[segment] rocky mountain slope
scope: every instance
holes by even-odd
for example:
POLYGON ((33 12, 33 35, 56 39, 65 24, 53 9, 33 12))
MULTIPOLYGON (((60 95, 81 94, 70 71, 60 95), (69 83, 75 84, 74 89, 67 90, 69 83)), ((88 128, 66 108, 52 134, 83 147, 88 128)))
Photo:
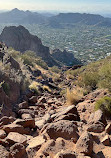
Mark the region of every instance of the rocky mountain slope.
POLYGON ((69 66, 72 65, 76 65, 81 64, 81 62, 75 58, 74 59, 74 54, 72 53, 70 53, 65 50, 63 52, 58 49, 56 49, 52 51, 52 54, 53 58, 65 65, 69 66))
POLYGON ((68 65, 74 65, 81 64, 79 63, 81 62, 74 58, 74 55, 72 53, 68 53, 64 51, 65 52, 57 51, 53 51, 53 54, 50 54, 50 52, 49 47, 44 46, 41 41, 38 37, 31 34, 30 34, 28 30, 24 27, 20 25, 21 26, 17 26, 19 27, 13 26, 5 27, 2 32, 0 36, 0 41, 6 43, 7 46, 10 47, 14 48, 14 49, 23 53, 24 53, 29 50, 35 52, 37 56, 41 57, 48 65, 49 66, 61 66, 60 62, 61 62, 63 66, 63 64, 68 65), (58 57, 59 55, 59 59, 58 57))
MULTIPOLYGON (((50 76, 46 75, 46 70, 41 69, 41 73, 36 67, 27 65, 20 64, 20 59, 17 58, 18 52, 11 52, 7 49, 5 45, 0 44, 0 83, 0 105, 1 103, 0 110, 0 158, 67 158, 111 158, 111 116, 107 117, 107 116, 103 109, 96 110, 95 112, 94 107, 98 100, 105 97, 110 98, 111 95, 107 89, 96 89, 82 96, 77 100, 80 93, 72 93, 75 95, 71 96, 77 99, 75 100, 69 99, 73 103, 69 105, 65 97, 62 93, 63 88, 72 88, 76 89, 74 83, 74 79, 68 77, 66 73, 62 72, 58 72, 58 78, 54 78, 56 74, 49 72, 50 76), (20 88, 23 88, 23 83, 24 79, 28 78, 26 74, 29 74, 30 81, 30 85, 24 89, 24 93, 19 94, 19 98, 15 103, 10 101, 17 93, 17 87, 20 88), (17 77, 21 76, 21 82, 18 82, 18 80, 13 80, 17 77), (11 89, 6 89, 8 88, 3 81, 9 85, 11 89), (10 110, 10 114, 6 112, 6 109, 10 110), (10 66, 8 69, 8 62, 10 66), (14 73, 18 71, 18 74, 14 73), (3 78, 5 74, 6 78, 3 78), (15 69, 15 71, 11 70, 15 69)), ((84 72, 87 68, 83 67, 84 72)), ((82 68, 76 71, 80 71, 80 74, 82 68)), ((70 71, 74 71, 76 70, 68 70, 70 71)), ((108 98, 106 103, 108 104, 108 98)), ((102 61, 99 62, 102 64, 102 61)), ((19 89, 19 93, 21 90, 19 89)))
POLYGON ((2 32, 0 36, 0 41, 4 42, 9 47, 11 47, 18 51, 22 52, 23 53, 28 50, 30 50, 36 52, 37 56, 43 57, 41 58, 46 61, 49 66, 58 65, 59 65, 51 56, 49 52, 49 48, 43 45, 40 39, 36 36, 30 34, 29 31, 22 26, 17 26, 19 27, 13 26, 9 26, 11 27, 5 27, 2 32))

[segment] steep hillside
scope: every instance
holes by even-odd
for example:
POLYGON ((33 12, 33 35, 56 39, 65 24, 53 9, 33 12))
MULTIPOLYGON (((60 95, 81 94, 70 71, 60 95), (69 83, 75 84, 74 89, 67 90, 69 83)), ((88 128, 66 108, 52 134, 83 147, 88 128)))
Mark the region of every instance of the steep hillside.
POLYGON ((81 64, 81 62, 75 58, 74 59, 74 54, 72 53, 70 53, 65 50, 63 52, 58 49, 56 49, 52 51, 52 55, 54 59, 55 59, 63 64, 68 66, 81 64))
POLYGON ((9 47, 11 47, 18 51, 22 52, 23 53, 28 50, 30 50, 36 52, 37 56, 43 57, 41 58, 45 61, 46 61, 49 66, 58 65, 59 65, 51 56, 49 52, 49 48, 43 45, 40 39, 36 36, 30 34, 29 31, 22 26, 17 26, 19 27, 13 26, 9 26, 11 27, 5 27, 2 32, 0 36, 0 41, 4 42, 9 47))

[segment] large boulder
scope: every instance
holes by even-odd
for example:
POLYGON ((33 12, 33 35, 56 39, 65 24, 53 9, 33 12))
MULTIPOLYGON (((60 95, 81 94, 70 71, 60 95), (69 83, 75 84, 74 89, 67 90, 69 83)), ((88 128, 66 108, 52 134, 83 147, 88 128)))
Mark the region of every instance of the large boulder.
POLYGON ((12 158, 20 158, 25 157, 23 156, 27 154, 26 153, 25 146, 23 144, 18 143, 14 144, 12 147, 11 145, 10 151, 12 158))
POLYGON ((102 111, 101 110, 97 110, 97 111, 91 114, 89 118, 88 123, 94 123, 99 121, 103 123, 105 126, 107 123, 105 117, 102 111))
POLYGON ((84 132, 80 137, 77 142, 76 145, 75 151, 78 153, 82 153, 86 155, 90 156, 93 150, 93 140, 91 134, 87 133, 89 132, 84 132))
POLYGON ((61 137, 65 139, 71 139, 71 138, 75 141, 73 142, 77 142, 78 138, 79 138, 77 126, 75 125, 73 121, 64 120, 60 120, 60 121, 53 123, 49 124, 45 131, 50 137, 52 139, 57 139, 55 138, 61 137))
POLYGON ((20 125, 24 127, 24 128, 28 127, 31 128, 35 128, 35 120, 33 119, 24 119, 26 120, 21 119, 17 119, 14 123, 18 125, 20 125))
POLYGON ((30 155, 32 151, 33 153, 35 149, 35 151, 39 150, 42 145, 43 144, 44 144, 46 140, 44 136, 39 136, 35 137, 28 141, 28 145, 26 149, 27 153, 30 153, 30 155))
POLYGON ((26 141, 27 141, 26 137, 21 134, 20 134, 16 132, 10 132, 7 137, 6 140, 11 144, 12 144, 18 143, 26 145, 26 141))
POLYGON ((13 124, 5 125, 3 128, 3 129, 7 134, 11 132, 17 132, 21 134, 29 134, 30 131, 26 128, 23 127, 23 126, 12 123, 13 124))

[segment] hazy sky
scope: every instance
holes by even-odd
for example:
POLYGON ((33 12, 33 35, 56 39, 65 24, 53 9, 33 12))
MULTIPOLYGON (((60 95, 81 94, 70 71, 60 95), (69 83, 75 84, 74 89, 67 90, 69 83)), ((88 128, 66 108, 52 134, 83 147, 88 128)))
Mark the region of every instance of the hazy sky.
POLYGON ((111 12, 111 0, 0 0, 0 10, 7 9, 9 10, 10 9, 16 8, 26 10, 52 10, 65 11, 82 12, 111 12))

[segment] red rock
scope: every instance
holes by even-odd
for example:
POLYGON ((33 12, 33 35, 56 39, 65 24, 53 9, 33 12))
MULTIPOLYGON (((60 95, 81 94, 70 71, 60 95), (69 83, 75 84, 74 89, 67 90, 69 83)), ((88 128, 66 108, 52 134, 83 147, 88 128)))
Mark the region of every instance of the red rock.
POLYGON ((25 154, 26 156, 26 151, 24 145, 19 143, 14 144, 12 147, 11 145, 10 151, 12 158, 20 158, 24 157, 25 154))

